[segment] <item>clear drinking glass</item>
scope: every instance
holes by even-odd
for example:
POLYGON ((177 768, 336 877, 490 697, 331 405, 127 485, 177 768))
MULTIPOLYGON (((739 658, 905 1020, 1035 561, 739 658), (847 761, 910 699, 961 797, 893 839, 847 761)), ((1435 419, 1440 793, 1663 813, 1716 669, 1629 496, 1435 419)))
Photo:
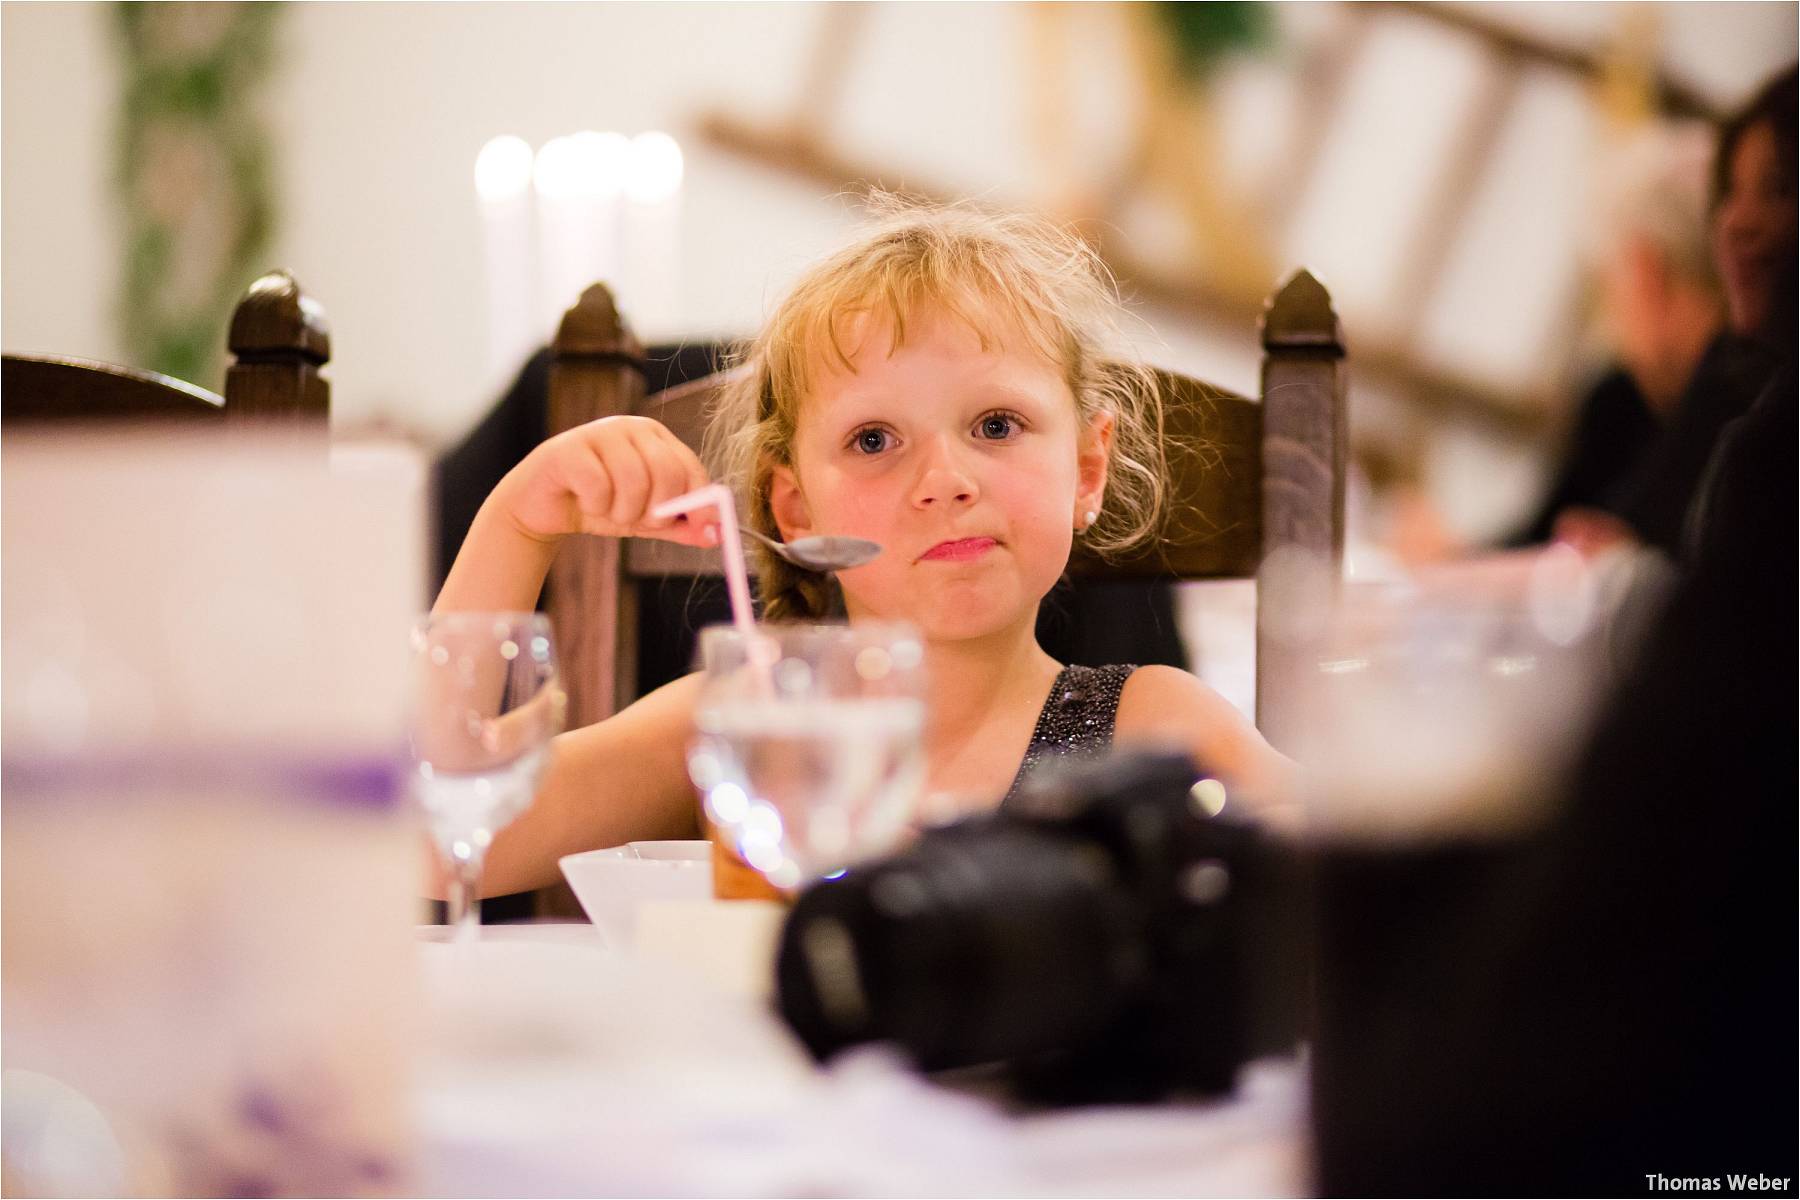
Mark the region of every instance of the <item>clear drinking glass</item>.
POLYGON ((1608 648, 1629 643, 1630 615, 1615 584, 1567 548, 1556 547, 1499 567, 1445 569, 1400 582, 1347 584, 1315 641, 1316 670, 1304 684, 1307 736, 1298 756, 1313 772, 1309 814, 1316 832, 1334 840, 1357 842, 1483 841, 1512 836, 1543 820, 1570 758, 1585 736, 1597 690, 1605 684, 1608 648))
POLYGON ((549 620, 541 614, 520 612, 459 612, 426 617, 413 630, 413 687, 410 738, 414 765, 413 786, 438 851, 450 873, 449 918, 457 942, 474 941, 479 927, 480 878, 492 836, 530 806, 547 760, 549 742, 563 727, 565 707, 549 620))
POLYGON ((904 625, 760 625, 749 641, 734 627, 703 630, 699 653, 704 676, 688 758, 689 774, 704 796, 707 815, 739 855, 777 887, 786 890, 892 848, 905 836, 925 783, 923 646, 916 632, 904 625))

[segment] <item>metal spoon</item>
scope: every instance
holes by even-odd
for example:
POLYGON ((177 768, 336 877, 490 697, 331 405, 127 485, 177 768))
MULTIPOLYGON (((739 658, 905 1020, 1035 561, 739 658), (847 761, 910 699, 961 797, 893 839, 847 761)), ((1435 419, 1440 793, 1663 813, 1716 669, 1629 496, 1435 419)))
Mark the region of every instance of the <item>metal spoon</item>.
POLYGON ((816 572, 829 572, 851 568, 871 560, 881 553, 882 547, 877 543, 863 539, 837 536, 817 536, 798 538, 785 544, 740 524, 740 531, 761 543, 786 561, 803 569, 816 572))

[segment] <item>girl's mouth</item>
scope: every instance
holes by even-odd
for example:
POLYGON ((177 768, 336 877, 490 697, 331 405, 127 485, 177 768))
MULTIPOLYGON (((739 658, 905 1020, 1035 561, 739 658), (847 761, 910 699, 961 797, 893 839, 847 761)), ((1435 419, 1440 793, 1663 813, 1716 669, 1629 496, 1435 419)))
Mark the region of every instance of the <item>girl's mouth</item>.
POLYGON ((956 562, 971 561, 980 557, 997 545, 996 539, 986 537, 976 537, 943 542, 934 546, 921 556, 919 561, 943 561, 956 562))

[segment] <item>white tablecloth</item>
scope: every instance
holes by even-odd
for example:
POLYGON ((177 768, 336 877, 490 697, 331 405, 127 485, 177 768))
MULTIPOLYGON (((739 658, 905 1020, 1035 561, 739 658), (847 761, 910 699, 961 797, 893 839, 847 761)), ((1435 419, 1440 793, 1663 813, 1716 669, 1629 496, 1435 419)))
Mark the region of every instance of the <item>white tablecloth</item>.
POLYGON ((589 926, 490 927, 475 948, 421 942, 428 1019, 417 1095, 423 1194, 453 1196, 620 1195, 1134 1195, 1297 1195, 1307 1190, 1302 1069, 1292 1061, 1256 1064, 1245 1073, 1236 1096, 1217 1103, 1091 1109, 1011 1117, 989 1102, 930 1083, 882 1049, 860 1050, 818 1069, 763 1003, 724 993, 671 966, 607 950, 589 926))

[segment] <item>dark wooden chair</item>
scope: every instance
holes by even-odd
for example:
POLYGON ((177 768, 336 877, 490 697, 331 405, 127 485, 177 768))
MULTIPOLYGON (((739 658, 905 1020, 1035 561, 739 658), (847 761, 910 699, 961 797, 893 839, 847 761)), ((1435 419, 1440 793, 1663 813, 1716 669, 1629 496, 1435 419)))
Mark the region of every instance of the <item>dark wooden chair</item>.
POLYGON ((7 354, 0 362, 0 421, 6 426, 97 421, 277 421, 325 431, 329 414, 329 382, 320 374, 330 355, 329 331, 323 312, 286 271, 274 271, 255 280, 234 310, 226 342, 233 359, 227 371, 224 396, 153 372, 70 357, 7 354))
MULTIPOLYGON (((1277 748, 1292 748, 1297 740, 1299 679, 1307 658, 1306 633, 1341 575, 1347 442, 1345 353, 1340 327, 1324 286, 1302 269, 1269 298, 1262 321, 1264 357, 1260 403, 1174 372, 1160 372, 1168 400, 1165 420, 1173 442, 1185 448, 1172 456, 1173 490, 1160 536, 1130 558, 1109 561, 1083 554, 1071 562, 1070 575, 1081 580, 1257 580, 1256 724, 1277 748)), ((675 593, 719 572, 718 554, 658 541, 579 538, 566 543, 551 571, 546 597, 564 664, 571 727, 597 722, 626 706, 639 695, 641 631, 648 621, 666 627, 667 613, 644 604, 646 582, 673 581, 675 593)), ((633 413, 654 417, 697 450, 722 376, 709 376, 646 397, 642 349, 606 286, 596 284, 563 317, 553 348, 550 370, 547 436, 607 415, 633 413)), ((561 886, 537 894, 539 915, 579 915, 571 895, 561 886)))
MULTIPOLYGON (((1268 300, 1262 323, 1264 354, 1261 403, 1171 372, 1161 372, 1168 393, 1167 424, 1185 450, 1174 456, 1172 501, 1160 536, 1129 559, 1110 561, 1078 554, 1069 573, 1083 579, 1257 579, 1257 724, 1277 747, 1293 744, 1292 676, 1305 652, 1302 634, 1340 570, 1343 546, 1346 445, 1344 345, 1325 287, 1302 269, 1268 300)), ((565 546, 550 575, 547 606, 556 627, 568 679, 571 726, 601 720, 637 697, 641 580, 717 575, 717 554, 645 539, 628 542, 582 538, 565 546)), ((556 339, 550 379, 549 433, 607 415, 637 413, 654 417, 697 448, 719 376, 644 396, 642 350, 604 285, 594 285, 564 317, 556 339)))

